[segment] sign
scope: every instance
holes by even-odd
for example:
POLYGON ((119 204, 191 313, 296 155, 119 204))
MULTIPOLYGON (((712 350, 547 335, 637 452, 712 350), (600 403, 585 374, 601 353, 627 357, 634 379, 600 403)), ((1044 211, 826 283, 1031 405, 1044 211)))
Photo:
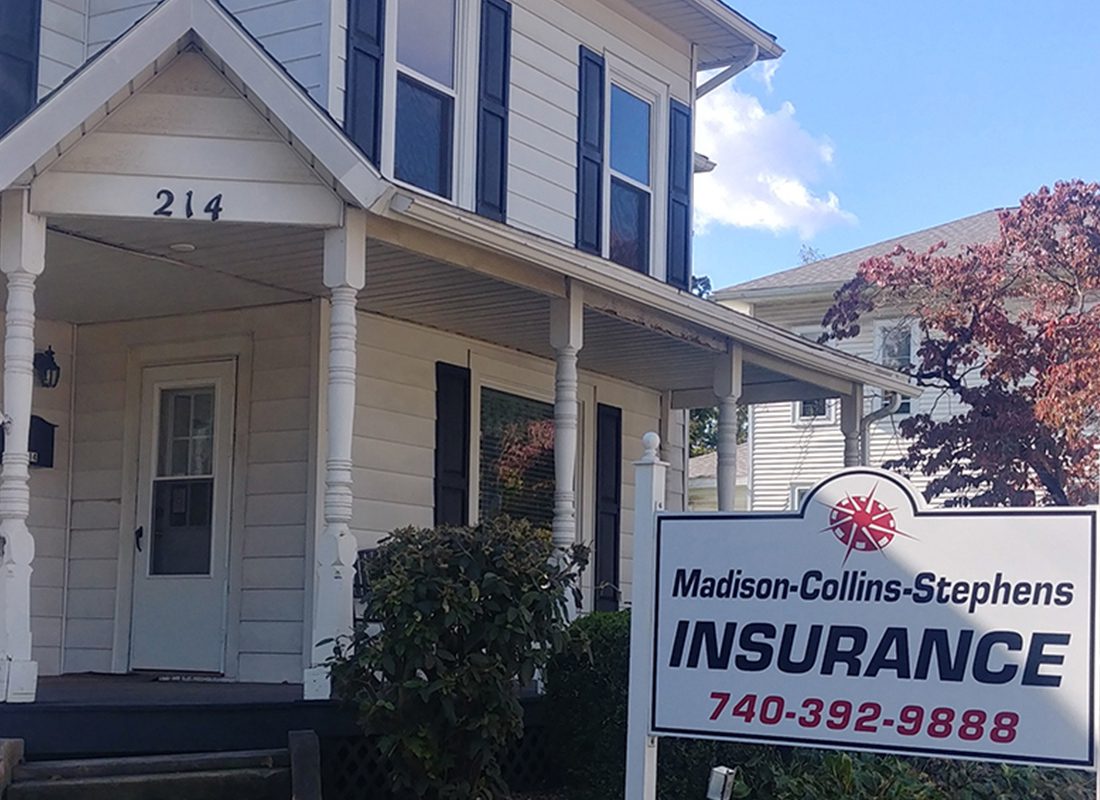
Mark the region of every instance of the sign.
POLYGON ((1094 511, 1085 509, 926 510, 910 486, 890 473, 858 468, 832 477, 809 493, 798 513, 662 514, 657 519, 653 624, 650 734, 658 736, 683 736, 1093 768, 1096 532, 1094 511))

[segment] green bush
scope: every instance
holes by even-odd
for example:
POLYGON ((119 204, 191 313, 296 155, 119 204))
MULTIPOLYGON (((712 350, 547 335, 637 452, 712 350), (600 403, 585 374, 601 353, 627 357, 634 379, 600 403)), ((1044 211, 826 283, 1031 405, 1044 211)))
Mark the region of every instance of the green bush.
POLYGON ((527 522, 500 517, 476 527, 408 528, 393 532, 381 545, 367 568, 371 592, 363 622, 357 624, 351 641, 336 642, 336 654, 330 662, 336 694, 356 705, 364 732, 378 741, 382 753, 391 760, 393 788, 398 797, 414 796, 434 800, 481 800, 507 796, 498 759, 522 734, 522 710, 516 695, 517 681, 525 683, 569 642, 567 593, 579 601, 577 579, 588 553, 578 546, 551 564, 554 549, 548 531, 533 529, 527 522))
MULTIPOLYGON (((735 797, 751 800, 839 800, 1028 800, 1032 798, 1093 799, 1093 776, 1080 772, 932 759, 918 759, 818 750, 743 745, 734 743, 665 738, 659 743, 658 796, 663 800, 702 800, 711 766, 722 765, 740 768, 735 797)), ((555 711, 551 721, 554 752, 565 781, 569 800, 605 800, 622 795, 625 772, 625 743, 629 653, 629 612, 593 613, 574 622, 574 634, 589 641, 591 654, 572 651, 556 656, 547 670, 549 703, 555 711)))

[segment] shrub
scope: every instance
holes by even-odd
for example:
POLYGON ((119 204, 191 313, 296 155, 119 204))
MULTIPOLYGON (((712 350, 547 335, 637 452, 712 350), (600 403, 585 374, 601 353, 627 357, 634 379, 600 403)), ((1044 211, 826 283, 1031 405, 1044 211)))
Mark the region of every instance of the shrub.
POLYGON ((386 538, 368 565, 369 594, 363 622, 357 623, 352 640, 338 642, 331 664, 335 693, 358 706, 361 728, 376 739, 393 766, 393 788, 398 795, 445 800, 479 800, 507 796, 498 761, 503 751, 522 735, 522 711, 516 695, 517 682, 526 683, 569 641, 567 592, 579 603, 578 576, 586 563, 587 551, 578 546, 551 563, 554 552, 549 532, 532 528, 527 522, 501 517, 476 527, 404 528, 386 538))
MULTIPOLYGON (((658 796, 664 800, 698 800, 704 796, 710 768, 719 764, 741 768, 734 796, 748 800, 836 800, 841 797, 868 800, 999 800, 1041 798, 1080 800, 1094 797, 1090 773, 933 759, 918 759, 818 750, 755 746, 725 742, 664 738, 659 745, 658 796)), ((630 623, 629 612, 594 613, 573 623, 574 632, 590 641, 590 654, 571 651, 555 656, 548 669, 548 701, 555 712, 551 720, 554 752, 567 787, 569 800, 601 800, 621 796, 624 782, 630 623)))

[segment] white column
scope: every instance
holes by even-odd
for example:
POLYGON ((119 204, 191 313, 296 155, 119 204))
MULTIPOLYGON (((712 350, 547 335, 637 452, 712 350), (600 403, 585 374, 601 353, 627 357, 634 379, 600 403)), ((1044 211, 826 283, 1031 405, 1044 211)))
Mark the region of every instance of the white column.
POLYGON ((843 463, 845 467, 859 466, 862 462, 860 435, 860 427, 863 411, 863 385, 858 385, 851 395, 842 395, 841 400, 841 411, 840 420, 844 443, 843 463))
POLYGON ((718 510, 725 512, 734 510, 736 490, 737 457, 737 409, 742 387, 742 347, 732 342, 728 352, 719 357, 715 368, 714 389, 718 405, 717 480, 718 510))
POLYGON ((28 213, 29 191, 17 190, 0 194, 0 268, 7 280, 3 376, 3 402, 5 446, 0 473, 0 537, 3 541, 3 555, 0 564, 0 600, 3 618, 0 628, 0 695, 5 702, 30 702, 35 700, 38 668, 32 657, 32 641, 30 625, 30 586, 35 543, 26 523, 30 505, 28 444, 33 386, 34 326, 35 320, 34 290, 36 277, 43 272, 45 259, 45 219, 28 213))
POLYGON ((576 542, 576 501, 575 478, 578 447, 579 412, 577 358, 583 343, 583 300, 581 287, 570 282, 565 297, 551 299, 551 344, 555 351, 554 453, 555 473, 554 512, 552 526, 553 542, 559 553, 576 542))
POLYGON ((311 666, 305 671, 304 694, 305 699, 327 699, 331 688, 328 672, 323 663, 333 650, 332 640, 351 635, 353 624, 353 588, 357 543, 350 531, 353 505, 352 478, 352 450, 356 387, 357 295, 365 283, 366 253, 366 212, 348 208, 344 228, 326 231, 324 243, 324 281, 330 292, 331 311, 328 338, 326 469, 323 501, 324 525, 315 544, 315 571, 311 666))
POLYGON ((629 669, 628 716, 625 793, 626 800, 656 800, 657 738, 649 735, 650 721, 650 686, 652 679, 653 622, 655 581, 656 514, 664 508, 667 463, 659 459, 660 437, 653 432, 643 435, 643 455, 635 464, 635 518, 631 592, 631 655, 629 669))

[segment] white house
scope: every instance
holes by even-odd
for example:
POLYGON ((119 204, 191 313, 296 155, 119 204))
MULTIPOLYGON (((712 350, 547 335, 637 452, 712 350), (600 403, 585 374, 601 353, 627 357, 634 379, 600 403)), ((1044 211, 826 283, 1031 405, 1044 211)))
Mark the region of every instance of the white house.
POLYGON ((659 430, 670 471, 666 507, 681 508, 686 491, 683 408, 722 404, 726 444, 719 456, 719 503, 733 505, 735 403, 830 397, 853 409, 867 386, 905 393, 908 384, 893 371, 810 343, 774 325, 690 295, 692 117, 699 71, 721 69, 719 79, 782 52, 774 38, 717 0, 163 0, 2 0, 0 12, 0 264, 5 280, 3 399, 5 446, 0 481, 0 698, 33 701, 39 674, 151 671, 303 685, 306 697, 327 697, 323 640, 351 629, 355 555, 398 526, 472 522, 503 509, 550 524, 559 546, 581 539, 596 547, 586 590, 590 606, 613 607, 630 592, 632 468, 644 431, 659 430))
MULTIPOLYGON (((994 240, 1000 233, 998 210, 991 210, 716 291, 717 301, 807 338, 816 339, 823 331, 821 323, 837 289, 856 276, 859 265, 868 258, 889 254, 899 245, 919 252, 945 241, 949 249, 994 240)), ((751 407, 749 426, 749 481, 750 509, 769 510, 797 508, 804 492, 842 466, 843 437, 839 404, 835 400, 819 399, 794 402, 761 404, 751 407)), ((905 415, 920 412, 946 419, 956 412, 956 400, 929 389, 914 399, 901 401, 896 412, 890 414, 882 391, 868 393, 864 399, 862 417, 867 430, 865 463, 879 465, 904 453, 906 441, 899 435, 898 424, 905 415)), ((902 324, 886 310, 878 310, 862 325, 860 335, 834 344, 838 349, 890 367, 910 364, 915 334, 908 323, 902 324)), ((928 480, 922 475, 911 475, 913 483, 922 488, 928 480)))

